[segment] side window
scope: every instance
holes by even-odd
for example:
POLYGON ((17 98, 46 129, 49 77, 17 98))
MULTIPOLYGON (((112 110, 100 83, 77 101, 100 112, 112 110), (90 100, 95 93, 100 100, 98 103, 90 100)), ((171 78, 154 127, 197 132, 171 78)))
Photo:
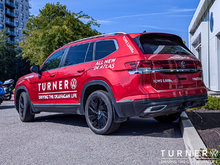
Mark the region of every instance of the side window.
POLYGON ((65 49, 64 49, 57 51, 57 52, 50 56, 44 64, 41 69, 41 71, 45 71, 58 68, 61 61, 63 55, 65 51, 65 49))
POLYGON ((76 64, 81 63, 83 63, 85 59, 85 57, 88 47, 89 44, 81 44, 83 45, 78 45, 70 47, 66 58, 65 63, 64 65, 67 66, 76 64))
POLYGON ((85 58, 85 62, 88 62, 93 60, 93 49, 94 43, 90 43, 89 46, 88 50, 87 51, 86 57, 85 58))
POLYGON ((114 41, 112 40, 107 40, 105 41, 106 40, 102 41, 96 42, 95 57, 95 60, 98 60, 105 57, 109 55, 115 51, 116 51, 116 47, 114 41))

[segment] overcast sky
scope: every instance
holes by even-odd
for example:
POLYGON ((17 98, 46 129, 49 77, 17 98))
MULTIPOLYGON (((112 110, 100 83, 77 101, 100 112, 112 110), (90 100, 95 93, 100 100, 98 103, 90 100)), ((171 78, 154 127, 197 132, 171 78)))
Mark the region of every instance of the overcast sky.
POLYGON ((199 0, 113 0, 109 1, 105 0, 47 0, 31 0, 30 2, 32 7, 30 13, 35 15, 39 14, 39 9, 42 9, 46 3, 54 3, 59 2, 66 5, 68 9, 75 13, 82 11, 97 20, 101 24, 100 28, 96 28, 100 33, 122 32, 131 33, 147 31, 152 32, 164 32, 176 34, 180 36, 188 43, 188 27, 198 4, 199 4, 199 0))

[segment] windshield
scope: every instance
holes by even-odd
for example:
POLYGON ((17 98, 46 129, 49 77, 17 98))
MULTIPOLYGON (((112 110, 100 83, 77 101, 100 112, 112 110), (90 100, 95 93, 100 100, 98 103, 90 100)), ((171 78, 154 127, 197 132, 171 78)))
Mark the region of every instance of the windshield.
POLYGON ((155 34, 145 34, 147 35, 142 35, 137 37, 134 39, 137 44, 144 54, 171 54, 188 55, 192 55, 192 54, 184 44, 180 38, 176 36, 167 36, 155 34))

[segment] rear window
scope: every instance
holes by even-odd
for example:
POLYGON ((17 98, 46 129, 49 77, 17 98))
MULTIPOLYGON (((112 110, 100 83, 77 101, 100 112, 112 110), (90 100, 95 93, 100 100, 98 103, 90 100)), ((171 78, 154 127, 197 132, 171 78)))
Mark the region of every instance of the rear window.
POLYGON ((152 34, 145 34, 147 35, 142 35, 135 38, 134 39, 137 44, 144 54, 171 54, 188 55, 192 55, 192 54, 182 41, 180 37, 174 36, 167 36, 152 34))

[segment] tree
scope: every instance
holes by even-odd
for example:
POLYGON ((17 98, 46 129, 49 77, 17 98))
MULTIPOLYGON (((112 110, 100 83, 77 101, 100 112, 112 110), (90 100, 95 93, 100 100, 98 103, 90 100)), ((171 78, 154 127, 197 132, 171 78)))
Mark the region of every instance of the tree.
POLYGON ((46 58, 55 50, 64 45, 72 41, 99 34, 97 31, 92 29, 92 26, 99 26, 93 18, 81 12, 79 13, 74 13, 67 10, 65 5, 61 5, 60 3, 54 4, 47 3, 45 7, 41 10, 39 16, 31 16, 27 24, 26 23, 27 28, 24 32, 24 41, 20 42, 20 46, 22 50, 22 56, 27 58, 33 64, 41 65, 46 58), (84 24, 82 20, 87 20, 84 24))
POLYGON ((12 66, 14 66, 15 62, 16 53, 13 45, 12 45, 7 42, 7 38, 8 38, 5 33, 5 31, 0 31, 0 80, 2 80, 2 81, 10 77, 12 77, 14 72, 12 66))
POLYGON ((25 60, 27 59, 21 59, 23 58, 19 55, 18 55, 21 51, 15 46, 17 45, 9 44, 8 41, 8 37, 5 32, 6 31, 0 31, 0 81, 4 81, 8 79, 15 79, 13 80, 17 81, 17 79, 23 75, 28 73, 30 72, 29 67, 30 69, 30 64, 25 60))

